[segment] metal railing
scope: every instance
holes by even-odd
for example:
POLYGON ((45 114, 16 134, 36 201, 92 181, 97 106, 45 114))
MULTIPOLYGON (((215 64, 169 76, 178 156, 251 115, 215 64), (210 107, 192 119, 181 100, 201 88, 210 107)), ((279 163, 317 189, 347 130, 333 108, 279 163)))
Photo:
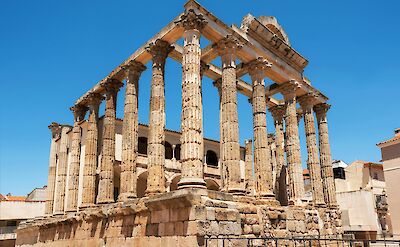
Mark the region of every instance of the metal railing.
POLYGON ((254 247, 263 246, 276 247, 280 246, 301 247, 323 247, 321 246, 338 247, 396 247, 400 247, 400 240, 388 239, 370 240, 372 239, 357 239, 321 237, 322 238, 312 237, 287 237, 285 238, 269 237, 205 237, 205 247, 216 247, 243 246, 254 247))

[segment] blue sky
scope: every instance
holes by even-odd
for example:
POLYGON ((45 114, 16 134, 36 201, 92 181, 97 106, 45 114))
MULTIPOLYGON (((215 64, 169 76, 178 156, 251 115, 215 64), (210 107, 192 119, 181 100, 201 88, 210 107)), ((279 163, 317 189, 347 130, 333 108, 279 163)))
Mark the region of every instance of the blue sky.
MULTIPOLYGON (((3 1, 0 5, 0 62, 2 99, 0 106, 0 193, 24 194, 47 183, 48 162, 50 139, 50 133, 47 127, 52 121, 72 124, 73 119, 69 109, 77 99, 181 12, 185 1, 125 1, 3 1)), ((245 14, 275 16, 286 31, 294 48, 310 61, 305 73, 315 86, 328 96, 332 105, 329 116, 330 137, 333 157, 349 163, 357 159, 372 161, 380 161, 380 152, 375 143, 392 137, 394 128, 400 127, 399 100, 400 88, 398 72, 400 67, 400 38, 398 13, 400 2, 396 0, 378 1, 349 1, 345 0, 329 1, 312 0, 306 1, 288 0, 284 1, 236 0, 207 1, 203 0, 201 4, 227 24, 239 24, 245 14)), ((180 121, 180 91, 181 71, 178 63, 168 60, 166 79, 167 128, 178 130, 180 121)), ((218 95, 210 80, 204 80, 204 125, 206 137, 218 139, 218 95)), ((244 139, 252 137, 251 109, 245 97, 239 96, 240 139, 242 144, 244 139)), ((139 121, 148 123, 150 69, 143 74, 140 83, 139 121)), ((306 160, 304 127, 300 125, 303 164, 306 160)), ((120 94, 117 116, 122 117, 123 94, 120 94)), ((273 131, 273 122, 268 117, 268 130, 273 131)))

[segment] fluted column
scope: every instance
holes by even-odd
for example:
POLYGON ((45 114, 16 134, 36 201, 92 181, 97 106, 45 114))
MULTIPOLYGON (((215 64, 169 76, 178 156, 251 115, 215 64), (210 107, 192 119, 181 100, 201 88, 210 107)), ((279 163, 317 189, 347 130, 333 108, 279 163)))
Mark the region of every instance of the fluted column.
POLYGON ((221 97, 221 125, 222 131, 221 136, 223 153, 222 160, 223 165, 226 169, 227 173, 227 191, 236 194, 245 194, 244 183, 241 182, 240 165, 239 129, 237 103, 236 78, 236 50, 242 47, 241 43, 232 35, 228 35, 227 37, 219 41, 216 45, 222 60, 222 74, 221 97))
POLYGON ((87 123, 87 130, 85 144, 85 161, 83 171, 83 180, 82 201, 81 208, 91 207, 95 205, 96 192, 96 173, 98 158, 98 116, 99 106, 104 97, 99 94, 95 93, 91 93, 87 99, 87 104, 89 108, 89 115, 87 123))
POLYGON ((69 126, 62 126, 61 132, 61 136, 59 150, 59 159, 57 167, 56 189, 55 196, 55 205, 54 214, 64 214, 65 203, 66 181, 67 177, 68 155, 69 140, 68 133, 72 128, 69 126))
POLYGON ((137 179, 136 166, 138 151, 138 104, 139 82, 140 75, 146 68, 142 63, 134 61, 124 68, 127 72, 126 89, 125 93, 124 114, 122 134, 122 155, 120 179, 120 192, 118 200, 121 201, 125 201, 130 198, 137 198, 137 179))
POLYGON ((269 110, 273 116, 275 128, 275 134, 276 156, 276 180, 275 191, 276 197, 282 205, 287 205, 288 201, 287 185, 286 180, 286 170, 285 159, 284 154, 285 156, 285 151, 284 144, 285 146, 284 136, 283 123, 283 119, 285 112, 285 107, 282 105, 275 105, 277 106, 270 107, 269 110))
POLYGON ((57 160, 57 156, 59 148, 59 144, 55 141, 60 138, 61 132, 61 126, 57 123, 52 122, 48 127, 51 131, 52 135, 50 150, 49 165, 48 179, 47 190, 47 197, 45 205, 45 214, 53 214, 54 198, 55 188, 56 178, 57 160))
POLYGON ((316 205, 321 205, 325 204, 324 199, 323 193, 323 189, 321 177, 321 172, 318 154, 318 150, 317 143, 315 126, 313 110, 313 106, 316 102, 314 94, 307 94, 299 98, 299 102, 303 110, 305 131, 308 157, 307 162, 308 169, 310 173, 311 185, 312 188, 313 202, 316 205))
POLYGON ((276 167, 277 165, 275 151, 276 153, 275 138, 274 134, 270 133, 269 135, 268 133, 268 144, 270 156, 270 164, 272 172, 272 190, 274 193, 275 194, 276 176, 276 167))
POLYGON ((191 187, 206 188, 203 172, 203 157, 204 153, 203 140, 202 113, 202 101, 200 61, 201 57, 200 38, 200 32, 207 23, 201 14, 197 14, 192 10, 184 14, 178 24, 185 29, 183 36, 184 40, 182 67, 182 101, 181 124, 181 178, 178 184, 179 189, 191 187))
MULTIPOLYGON (((220 141, 219 145, 220 155, 219 160, 220 166, 221 186, 221 191, 227 191, 227 178, 226 176, 227 172, 224 161, 223 163, 222 161, 222 157, 224 157, 223 151, 223 144, 222 146, 223 140, 222 142, 223 130, 222 126, 221 124, 219 125, 220 129, 220 141)), ((221 123, 222 121, 222 103, 221 99, 222 99, 221 87, 222 83, 222 79, 221 78, 213 82, 213 85, 218 89, 219 101, 219 122, 221 123)))
POLYGON ((165 149, 164 145, 165 137, 165 99, 164 76, 165 61, 168 55, 174 48, 165 41, 158 39, 147 47, 147 51, 152 55, 152 79, 151 83, 150 106, 149 131, 148 138, 148 168, 147 166, 148 173, 146 194, 149 195, 165 192, 165 176, 164 172, 165 160, 165 149))
POLYGON ((336 192, 333 173, 332 162, 330 147, 328 129, 327 118, 326 114, 330 107, 330 105, 326 103, 314 105, 314 110, 316 114, 318 126, 319 136, 319 149, 320 155, 321 173, 324 191, 325 203, 330 206, 337 206, 336 192))
POLYGON ((68 195, 66 211, 70 212, 77 211, 78 196, 79 180, 80 158, 81 144, 81 129, 80 124, 84 119, 85 115, 87 111, 87 107, 80 105, 76 105, 70 108, 73 113, 74 117, 74 123, 72 131, 71 150, 71 160, 69 170, 68 195))
POLYGON ((115 152, 115 141, 116 107, 117 94, 120 88, 123 84, 118 80, 114 79, 110 79, 104 85, 106 98, 105 103, 105 115, 103 121, 102 148, 102 156, 100 166, 99 183, 97 199, 97 203, 102 204, 114 202, 114 174, 115 152))
POLYGON ((304 199, 305 192, 304 189, 304 181, 302 173, 302 169, 300 149, 300 144, 298 128, 298 122, 296 110, 296 94, 297 82, 293 81, 290 81, 282 85, 282 93, 284 97, 286 106, 285 118, 286 130, 286 150, 290 184, 289 182, 289 194, 290 196, 289 201, 292 203, 300 203, 302 199, 304 199))
POLYGON ((270 161, 270 151, 268 141, 266 115, 266 101, 264 79, 265 75, 265 71, 271 67, 271 64, 266 60, 262 58, 259 58, 252 61, 248 64, 249 68, 249 73, 252 80, 252 85, 253 89, 252 94, 253 123, 254 145, 254 156, 255 178, 255 188, 257 196, 266 197, 274 197, 273 191, 272 169, 270 161))
POLYGON ((254 195, 254 184, 253 165, 253 155, 252 144, 253 146, 252 140, 246 140, 245 143, 245 182, 246 194, 249 195, 254 195))

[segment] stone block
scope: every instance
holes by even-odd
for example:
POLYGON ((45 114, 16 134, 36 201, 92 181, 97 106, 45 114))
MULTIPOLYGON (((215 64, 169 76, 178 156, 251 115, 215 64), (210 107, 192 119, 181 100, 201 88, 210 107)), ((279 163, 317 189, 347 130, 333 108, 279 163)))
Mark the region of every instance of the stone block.
POLYGON ((175 235, 180 236, 182 236, 186 234, 186 232, 184 226, 184 222, 180 221, 181 222, 174 222, 174 227, 175 235))
POLYGON ((158 223, 169 222, 169 210, 167 209, 163 209, 165 210, 160 210, 152 211, 151 214, 151 223, 158 223))
POLYGON ((242 232, 241 226, 240 224, 236 222, 226 221, 223 221, 219 222, 219 233, 222 235, 240 235, 242 232))
POLYGON ((158 234, 158 225, 160 224, 147 224, 146 227, 146 232, 145 230, 146 236, 157 236, 158 234))
POLYGON ((273 220, 278 219, 279 215, 277 211, 269 211, 268 210, 267 215, 270 220, 273 220))
POLYGON ((165 223, 160 223, 158 227, 158 236, 173 236, 174 234, 174 223, 172 222, 169 222, 165 223))
POLYGON ((215 208, 210 207, 206 207, 206 218, 207 220, 211 220, 211 221, 215 220, 215 208))
POLYGON ((245 224, 254 225, 252 224, 257 224, 259 223, 259 219, 258 215, 254 214, 246 214, 244 218, 242 218, 242 220, 245 224))
POLYGON ((252 225, 252 228, 253 234, 258 235, 260 235, 262 230, 262 227, 260 225, 256 224, 252 225))
POLYGON ((215 219, 219 221, 236 221, 239 219, 239 215, 238 211, 234 209, 216 208, 215 211, 215 219))
POLYGON ((206 208, 205 206, 201 206, 197 205, 190 208, 189 219, 190 221, 199 220, 206 220, 206 208))
POLYGON ((170 221, 173 222, 180 221, 184 221, 189 220, 189 218, 190 208, 171 208, 170 211, 170 221))

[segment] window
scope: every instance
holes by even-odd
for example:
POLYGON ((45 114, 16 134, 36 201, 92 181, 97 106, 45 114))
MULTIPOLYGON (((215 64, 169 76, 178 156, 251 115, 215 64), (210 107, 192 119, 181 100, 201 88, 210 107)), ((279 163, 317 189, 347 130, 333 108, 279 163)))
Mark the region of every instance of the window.
POLYGON ((165 147, 165 159, 172 159, 173 157, 173 151, 172 146, 169 142, 165 141, 164 145, 165 147))
POLYGON ((378 180, 378 175, 375 171, 373 174, 373 179, 378 180))
POLYGON ((147 155, 147 138, 145 137, 139 137, 138 140, 138 153, 143 155, 147 155))
POLYGON ((217 154, 213 151, 212 150, 208 150, 206 154, 206 164, 210 166, 218 166, 218 159, 217 154))
POLYGON ((182 144, 177 144, 175 147, 174 151, 175 157, 176 160, 180 160, 181 145, 182 144))

